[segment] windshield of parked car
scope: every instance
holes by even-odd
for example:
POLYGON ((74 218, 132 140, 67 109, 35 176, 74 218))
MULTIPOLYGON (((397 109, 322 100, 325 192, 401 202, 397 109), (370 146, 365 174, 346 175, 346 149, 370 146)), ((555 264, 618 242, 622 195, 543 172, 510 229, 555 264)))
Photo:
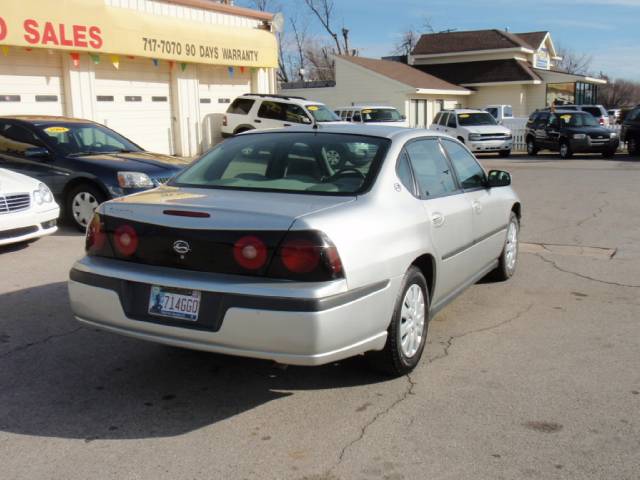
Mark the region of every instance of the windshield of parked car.
POLYGON ((308 105, 306 108, 309 112, 314 118, 316 122, 330 122, 341 121, 340 117, 339 117, 333 112, 329 110, 326 106, 322 105, 308 105))
POLYGON ((581 112, 576 112, 566 113, 562 112, 555 115, 560 119, 561 126, 568 127, 600 126, 598 120, 590 114, 581 112))
POLYGON ((137 152, 142 151, 142 149, 117 133, 105 127, 95 124, 52 123, 39 126, 40 131, 45 137, 48 143, 67 155, 84 155, 127 152, 137 152))
POLYGON ((399 112, 395 109, 386 108, 384 109, 363 109, 361 113, 362 113, 362 119, 364 123, 373 122, 398 122, 403 120, 399 112))
POLYGON ((493 125, 497 125, 495 118, 491 114, 484 112, 479 112, 475 113, 461 113, 457 115, 458 121, 459 126, 472 126, 493 125))
POLYGON ((316 132, 266 133, 243 134, 225 141, 209 152, 169 183, 174 186, 286 192, 331 195, 350 195, 364 192, 372 185, 390 143, 389 139, 358 135, 316 132))

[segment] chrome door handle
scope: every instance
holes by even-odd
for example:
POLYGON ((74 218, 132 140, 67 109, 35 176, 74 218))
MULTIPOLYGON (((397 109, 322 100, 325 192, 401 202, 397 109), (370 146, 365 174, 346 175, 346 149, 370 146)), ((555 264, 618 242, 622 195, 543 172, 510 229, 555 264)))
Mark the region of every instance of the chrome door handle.
POLYGON ((436 212, 432 214, 431 219, 434 226, 435 227, 440 227, 444 224, 445 220, 445 217, 440 212, 436 212))
POLYGON ((476 201, 475 200, 472 204, 472 207, 475 213, 480 214, 482 211, 482 205, 480 202, 476 201))

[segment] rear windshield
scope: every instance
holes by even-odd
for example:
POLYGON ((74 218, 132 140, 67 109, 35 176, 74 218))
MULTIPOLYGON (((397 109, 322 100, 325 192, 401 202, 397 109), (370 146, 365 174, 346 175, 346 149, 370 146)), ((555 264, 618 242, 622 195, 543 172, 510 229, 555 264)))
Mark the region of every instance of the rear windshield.
POLYGON ((590 114, 582 112, 578 112, 574 113, 560 113, 556 115, 560 120, 562 126, 578 127, 587 126, 599 126, 598 122, 594 116, 590 114))
POLYGON ((401 114, 395 109, 391 109, 388 108, 384 109, 364 109, 361 111, 362 117, 362 121, 366 123, 369 122, 397 122, 402 121, 401 114))
POLYGON ((350 195, 364 192, 372 185, 390 143, 389 139, 357 135, 313 132, 244 134, 225 141, 205 155, 175 178, 170 184, 174 186, 286 192, 333 195, 350 195))
POLYGON ((309 105, 305 107, 314 118, 316 122, 333 122, 342 120, 335 113, 331 111, 324 105, 319 104, 317 105, 309 105))
POLYGON ((457 115, 458 119, 459 126, 467 126, 490 125, 496 125, 497 123, 495 119, 491 114, 484 112, 479 112, 475 113, 462 113, 457 115))

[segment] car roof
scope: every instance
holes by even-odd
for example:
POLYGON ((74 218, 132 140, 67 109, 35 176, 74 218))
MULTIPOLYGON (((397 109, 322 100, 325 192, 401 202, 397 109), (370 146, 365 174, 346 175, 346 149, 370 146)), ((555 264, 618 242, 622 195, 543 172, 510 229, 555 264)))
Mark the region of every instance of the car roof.
POLYGON ((257 100, 259 99, 263 100, 276 101, 287 103, 301 104, 305 106, 310 105, 326 105, 319 101, 308 100, 308 99, 302 97, 294 96, 279 95, 275 94, 271 95, 267 94, 245 94, 236 98, 244 98, 257 100))
POLYGON ((6 116, 0 116, 0 119, 5 120, 17 120, 22 122, 29 123, 35 126, 52 123, 63 123, 92 124, 96 123, 89 120, 58 116, 32 115, 8 115, 6 116))
POLYGON ((443 114, 445 112, 460 114, 473 113, 487 113, 487 112, 483 110, 473 109, 446 109, 442 110, 443 114))
POLYGON ((336 133, 379 137, 383 138, 396 139, 403 137, 411 138, 420 136, 437 138, 439 137, 452 138, 449 136, 439 132, 423 129, 381 125, 373 125, 345 123, 343 124, 324 125, 319 124, 317 129, 310 130, 308 127, 292 127, 277 129, 272 129, 250 130, 239 135, 256 135, 270 133, 288 133, 297 132, 308 133, 312 132, 323 133, 336 133))

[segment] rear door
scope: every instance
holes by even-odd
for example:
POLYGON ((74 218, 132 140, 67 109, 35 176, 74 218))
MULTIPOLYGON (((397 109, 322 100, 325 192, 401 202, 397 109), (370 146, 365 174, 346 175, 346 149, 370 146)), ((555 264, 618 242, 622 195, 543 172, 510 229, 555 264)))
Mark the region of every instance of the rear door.
POLYGON ((437 138, 427 138, 410 141, 405 147, 403 154, 407 155, 413 170, 426 216, 431 227, 431 238, 441 265, 434 298, 443 299, 455 292, 472 274, 470 270, 472 238, 472 214, 470 202, 458 185, 448 160, 437 138))
POLYGON ((263 100, 258 109, 257 118, 254 120, 258 129, 283 128, 287 115, 287 104, 282 102, 263 100))
POLYGON ((536 143, 539 147, 545 148, 548 146, 547 133, 547 128, 550 116, 550 113, 546 112, 542 112, 537 116, 534 127, 536 143))
POLYGON ((487 183, 485 172, 473 155, 462 145, 455 141, 443 138, 442 143, 454 168, 459 183, 471 206, 472 214, 473 246, 471 260, 474 272, 480 271, 498 257, 503 247, 509 215, 510 205, 506 205, 507 201, 500 189, 490 189, 486 187, 487 183))

